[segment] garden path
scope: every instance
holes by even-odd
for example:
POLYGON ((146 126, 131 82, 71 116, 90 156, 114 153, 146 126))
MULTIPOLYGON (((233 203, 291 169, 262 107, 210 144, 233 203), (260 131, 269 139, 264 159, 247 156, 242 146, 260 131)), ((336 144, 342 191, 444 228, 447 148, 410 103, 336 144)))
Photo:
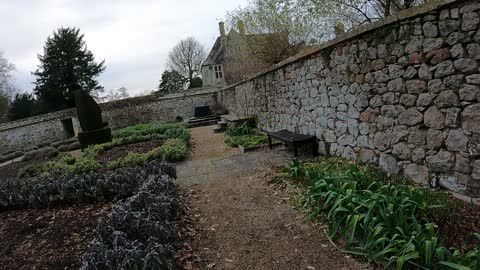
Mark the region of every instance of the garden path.
MULTIPOLYGON (((233 154, 228 151, 213 158, 198 158, 181 163, 177 167, 178 181, 189 221, 185 221, 186 232, 192 236, 183 244, 184 248, 180 251, 184 269, 274 269, 278 270, 305 269, 367 269, 365 265, 359 263, 336 250, 323 233, 324 225, 305 222, 304 215, 290 205, 287 193, 268 183, 274 167, 287 164, 290 155, 280 148, 272 151, 260 151, 243 154, 233 154)), ((211 136, 214 127, 204 127, 201 133, 192 128, 192 139, 198 141, 207 140, 198 136, 211 136)), ((223 144, 223 136, 211 141, 216 144, 223 144)), ((224 146, 208 145, 216 150, 224 146)))

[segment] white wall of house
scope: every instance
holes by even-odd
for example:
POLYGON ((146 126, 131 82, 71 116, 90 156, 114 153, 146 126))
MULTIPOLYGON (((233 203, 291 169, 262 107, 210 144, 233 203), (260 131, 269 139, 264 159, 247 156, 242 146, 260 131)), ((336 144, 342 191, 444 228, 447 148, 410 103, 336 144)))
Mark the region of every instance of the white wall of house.
POLYGON ((206 86, 211 86, 220 87, 225 86, 225 76, 224 72, 223 65, 204 65, 206 66, 202 66, 202 71, 201 69, 202 75, 203 85, 206 86))

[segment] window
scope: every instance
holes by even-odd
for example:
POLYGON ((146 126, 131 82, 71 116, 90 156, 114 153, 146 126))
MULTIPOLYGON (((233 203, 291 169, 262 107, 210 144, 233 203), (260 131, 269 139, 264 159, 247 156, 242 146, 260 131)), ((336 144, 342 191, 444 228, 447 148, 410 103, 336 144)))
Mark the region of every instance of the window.
POLYGON ((223 74, 222 67, 221 65, 215 65, 214 68, 215 76, 218 80, 218 78, 223 78, 223 74))

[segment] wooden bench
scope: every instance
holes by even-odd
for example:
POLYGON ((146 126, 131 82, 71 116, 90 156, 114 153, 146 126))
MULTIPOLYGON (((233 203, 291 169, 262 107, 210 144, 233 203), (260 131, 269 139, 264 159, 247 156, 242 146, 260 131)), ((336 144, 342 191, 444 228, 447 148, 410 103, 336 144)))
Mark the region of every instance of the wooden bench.
POLYGON ((281 130, 277 132, 268 132, 269 148, 272 149, 272 138, 283 142, 287 145, 293 146, 294 152, 294 156, 297 157, 298 155, 298 147, 305 145, 311 145, 312 153, 314 156, 318 156, 317 141, 316 136, 307 135, 291 132, 287 130, 281 130))

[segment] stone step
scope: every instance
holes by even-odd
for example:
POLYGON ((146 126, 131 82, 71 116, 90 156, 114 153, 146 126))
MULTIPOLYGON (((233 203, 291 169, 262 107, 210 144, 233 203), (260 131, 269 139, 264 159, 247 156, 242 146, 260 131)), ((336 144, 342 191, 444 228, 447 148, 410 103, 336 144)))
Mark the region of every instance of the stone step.
POLYGON ((227 126, 223 126, 216 124, 218 125, 214 128, 214 132, 216 133, 220 133, 225 132, 227 128, 225 127, 227 126))
POLYGON ((219 119, 207 119, 200 121, 188 122, 188 127, 191 128, 195 127, 208 126, 217 124, 218 120, 219 119))
POLYGON ((188 118, 187 123, 191 124, 192 123, 202 122, 214 120, 217 121, 219 120, 219 117, 214 115, 213 116, 199 117, 188 118))

